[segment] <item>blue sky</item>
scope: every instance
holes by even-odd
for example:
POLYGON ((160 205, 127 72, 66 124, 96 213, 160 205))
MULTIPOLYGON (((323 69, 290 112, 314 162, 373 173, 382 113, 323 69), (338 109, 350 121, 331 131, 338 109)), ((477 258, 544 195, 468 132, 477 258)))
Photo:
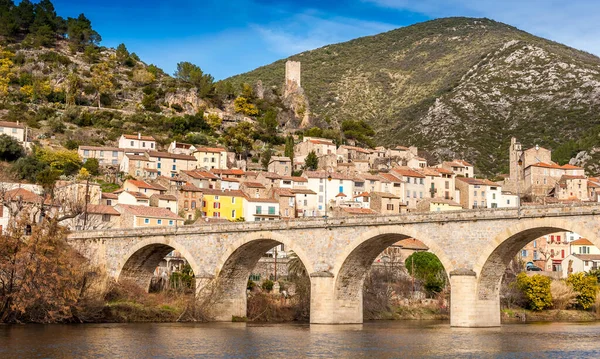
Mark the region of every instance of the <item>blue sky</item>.
POLYGON ((175 1, 161 0, 105 0, 97 1, 53 0, 59 16, 73 17, 83 12, 91 19, 94 27, 103 37, 102 45, 112 47, 124 42, 130 51, 135 52, 147 63, 153 63, 172 74, 178 61, 191 61, 218 79, 244 72, 303 51, 320 47, 327 44, 341 42, 440 17, 457 16, 486 17, 512 25, 524 30, 600 56, 600 1, 594 0, 402 0, 346 0, 328 1, 254 0, 250 1, 230 0, 175 1))

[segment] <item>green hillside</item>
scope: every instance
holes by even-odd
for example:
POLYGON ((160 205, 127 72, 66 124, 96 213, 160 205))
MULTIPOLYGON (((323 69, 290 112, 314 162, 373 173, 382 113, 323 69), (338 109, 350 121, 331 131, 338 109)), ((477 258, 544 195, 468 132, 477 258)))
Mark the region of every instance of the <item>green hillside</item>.
MULTIPOLYGON (((288 59, 302 62, 302 85, 309 99, 315 123, 325 123, 321 119, 335 124, 347 119, 367 120, 376 130, 378 143, 386 145, 398 144, 419 146, 438 159, 460 156, 474 163, 482 173, 490 175, 507 171, 509 137, 516 136, 526 145, 538 144, 557 150, 562 157, 557 159, 562 162, 584 146, 597 145, 589 142, 589 134, 600 122, 600 58, 529 34, 507 25, 487 19, 448 18, 435 20, 294 55, 288 59), (565 148, 560 147, 570 140, 576 141, 565 148), (576 143, 586 135, 588 140, 576 143)), ((265 86, 282 88, 286 58, 274 63, 228 79, 236 86, 240 83, 254 83, 260 79, 265 86)))

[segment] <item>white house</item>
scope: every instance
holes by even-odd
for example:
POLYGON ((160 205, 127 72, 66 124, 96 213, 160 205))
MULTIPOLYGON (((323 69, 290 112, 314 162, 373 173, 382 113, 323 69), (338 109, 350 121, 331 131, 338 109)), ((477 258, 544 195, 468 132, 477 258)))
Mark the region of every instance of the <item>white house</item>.
POLYGON ((247 222, 261 221, 272 220, 280 219, 279 203, 276 199, 257 198, 243 198, 243 209, 244 217, 247 222))
POLYGON ((561 264, 562 272, 563 277, 568 277, 569 274, 573 273, 584 272, 588 272, 591 270, 595 270, 600 269, 600 254, 571 254, 562 260, 561 264))
POLYGON ((119 138, 118 145, 119 148, 143 151, 156 150, 156 140, 151 136, 144 136, 139 133, 136 135, 132 135, 124 134, 119 138))

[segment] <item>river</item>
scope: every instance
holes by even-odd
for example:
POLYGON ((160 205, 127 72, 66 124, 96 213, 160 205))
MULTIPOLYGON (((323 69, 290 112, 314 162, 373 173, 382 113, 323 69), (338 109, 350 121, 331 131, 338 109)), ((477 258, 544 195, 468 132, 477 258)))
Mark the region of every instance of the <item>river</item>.
POLYGON ((448 322, 398 321, 379 321, 356 325, 262 324, 226 323, 186 324, 181 323, 151 324, 22 325, 16 326, 0 326, 0 358, 232 358, 371 358, 565 358, 600 358, 600 323, 564 323, 510 324, 497 328, 480 329, 450 328, 448 322))

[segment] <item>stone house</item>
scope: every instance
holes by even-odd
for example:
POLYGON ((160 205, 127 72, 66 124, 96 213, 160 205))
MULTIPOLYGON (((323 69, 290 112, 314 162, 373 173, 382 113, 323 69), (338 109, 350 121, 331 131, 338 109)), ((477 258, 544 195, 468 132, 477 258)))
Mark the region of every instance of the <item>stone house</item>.
POLYGON ((268 172, 276 173, 281 176, 292 176, 292 162, 289 157, 281 156, 272 156, 268 164, 268 172))
POLYGON ((198 167, 206 170, 219 169, 227 169, 228 155, 226 149, 222 148, 200 147, 191 153, 196 158, 198 167))
POLYGON ((129 153, 129 150, 146 151, 152 151, 157 149, 156 144, 156 140, 151 136, 144 136, 139 133, 137 135, 133 135, 125 134, 121 135, 118 141, 118 147, 127 150, 124 152, 129 153))
POLYGON ((450 200, 454 200, 455 190, 455 174, 451 171, 444 168, 427 167, 416 171, 425 176, 425 187, 428 198, 444 198, 450 200))
POLYGON ((279 186, 280 182, 280 181, 283 177, 283 176, 277 173, 271 172, 266 172, 262 171, 257 173, 256 180, 254 181, 262 183, 266 188, 271 188, 279 186))
POLYGON ((569 200, 576 199, 584 201, 589 201, 588 190, 588 180, 584 175, 575 176, 567 175, 563 175, 560 180, 556 182, 554 190, 554 196, 560 200, 569 200))
POLYGON ((468 178, 474 178, 474 166, 467 162, 459 159, 454 159, 456 160, 441 162, 443 163, 437 166, 453 172, 456 176, 460 176, 468 178))
POLYGON ((101 195, 101 204, 111 206, 115 206, 118 202, 118 195, 115 193, 111 193, 103 192, 101 195))
POLYGON ((193 170, 189 171, 181 171, 179 175, 181 179, 194 185, 197 187, 202 188, 216 189, 220 187, 219 183, 221 179, 213 173, 205 171, 197 170, 193 170))
POLYGON ((124 150, 120 148, 114 147, 83 146, 78 146, 78 154, 84 163, 90 158, 93 158, 97 159, 100 166, 119 166, 123 159, 124 155, 124 150))
POLYGON ((295 195, 296 211, 298 217, 312 217, 319 216, 321 211, 319 208, 318 199, 317 193, 312 190, 305 188, 293 188, 289 191, 295 195))
POLYGON ((220 178, 234 178, 241 179, 245 177, 246 175, 245 171, 244 171, 240 169, 218 169, 214 168, 216 169, 212 169, 209 171, 220 178))
POLYGON ((426 168, 427 166, 427 160, 421 157, 414 157, 407 161, 407 165, 409 168, 418 169, 426 168))
POLYGON ((142 206, 123 204, 119 204, 114 208, 120 212, 120 228, 160 227, 158 226, 167 227, 177 226, 183 225, 184 220, 168 209, 156 207, 142 206))
POLYGON ((191 220, 196 218, 197 212, 201 212, 201 206, 203 198, 203 189, 197 187, 192 184, 188 183, 180 187, 176 197, 177 197, 178 201, 177 213, 187 220, 191 220))
POLYGON ((588 179, 588 184, 587 188, 588 192, 588 199, 591 201, 596 202, 600 202, 600 178, 598 177, 591 177, 589 178, 588 179))
POLYGON ((168 209, 169 210, 176 214, 178 213, 177 196, 170 194, 154 194, 150 196, 150 206, 168 209))
POLYGON ((396 215, 401 213, 403 205, 401 201, 400 197, 394 195, 390 193, 382 192, 370 192, 370 208, 376 212, 383 215, 396 215))
POLYGON ((272 188, 269 194, 269 197, 273 198, 279 202, 279 211, 281 219, 287 219, 296 218, 297 214, 296 205, 296 196, 291 189, 285 188, 272 188))
POLYGON ((57 181, 55 185, 54 194, 57 201, 64 206, 78 204, 92 204, 97 205, 101 204, 101 199, 102 193, 100 185, 95 183, 90 183, 83 181, 57 181))
POLYGON ((371 155, 372 151, 364 148, 352 146, 343 145, 336 149, 337 159, 338 162, 346 163, 353 162, 357 160, 367 161, 368 165, 369 156, 371 155))
MULTIPOLYGON (((240 184, 240 189, 248 198, 267 198, 269 193, 269 189, 259 182, 244 182, 240 184)), ((275 186, 270 188, 276 188, 275 186)))
MULTIPOLYGON (((405 181, 401 178, 393 173, 379 173, 380 181, 380 192, 388 192, 400 197, 404 203, 405 189, 405 181)), ((367 190, 367 188, 364 189, 367 190)))
POLYGON ((306 178, 299 176, 284 176, 280 179, 278 187, 283 188, 306 188, 306 186, 308 182, 306 178))
POLYGON ((102 230, 107 229, 120 228, 121 223, 120 218, 120 212, 116 210, 113 206, 100 204, 88 204, 86 212, 81 214, 68 223, 69 228, 77 230, 102 230))

